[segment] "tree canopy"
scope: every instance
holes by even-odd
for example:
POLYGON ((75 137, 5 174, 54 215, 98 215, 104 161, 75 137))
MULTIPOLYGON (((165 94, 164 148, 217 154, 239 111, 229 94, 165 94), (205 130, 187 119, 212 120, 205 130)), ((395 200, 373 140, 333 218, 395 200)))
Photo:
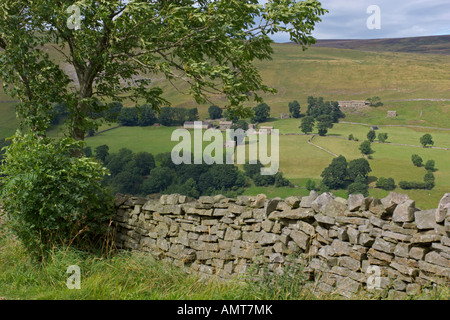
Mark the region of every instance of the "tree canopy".
POLYGON ((428 144, 429 145, 433 146, 434 144, 434 140, 433 142, 431 134, 428 134, 428 133, 424 135, 420 138, 420 142, 425 148, 428 144))
POLYGON ((219 0, 129 1, 119 0, 78 2, 79 16, 76 11, 67 9, 75 3, 69 0, 57 1, 39 0, 35 1, 15 0, 4 0, 0 9, 0 77, 8 94, 21 100, 17 109, 24 123, 34 131, 43 133, 47 129, 53 103, 63 103, 67 105, 71 136, 77 140, 83 140, 87 130, 99 124, 88 116, 91 110, 99 111, 110 106, 96 101, 132 101, 151 105, 155 111, 170 103, 162 97, 163 90, 155 84, 154 75, 162 76, 174 84, 178 81, 188 83, 188 92, 200 103, 205 103, 211 94, 225 95, 227 102, 226 107, 244 118, 251 115, 251 109, 243 107, 244 102, 252 99, 262 103, 260 93, 277 92, 264 84, 253 61, 270 59, 273 52, 269 35, 279 32, 287 32, 291 40, 304 48, 316 42, 311 34, 315 26, 326 12, 319 1, 273 0, 261 5, 257 0, 219 0), (50 49, 56 52, 57 58, 49 56, 50 49), (80 24, 74 26, 73 19, 80 24))
POLYGON ((253 108, 254 112, 254 116, 250 119, 254 123, 261 123, 266 121, 270 116, 270 105, 269 107, 266 103, 262 103, 253 108))

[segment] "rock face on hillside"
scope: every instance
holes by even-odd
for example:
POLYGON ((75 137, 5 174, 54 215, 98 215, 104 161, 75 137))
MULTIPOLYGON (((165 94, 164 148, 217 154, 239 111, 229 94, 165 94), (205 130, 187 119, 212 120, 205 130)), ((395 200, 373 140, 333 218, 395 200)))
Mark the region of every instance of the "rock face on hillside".
POLYGON ((264 195, 242 196, 232 199, 223 196, 201 197, 197 200, 177 194, 161 196, 158 200, 128 196, 117 196, 115 220, 116 228, 116 245, 120 248, 147 251, 157 258, 164 259, 193 272, 228 279, 244 273, 253 263, 266 263, 274 269, 285 263, 290 256, 295 256, 297 263, 306 263, 305 271, 311 280, 319 279, 318 290, 326 293, 336 292, 349 298, 360 289, 375 290, 387 290, 398 299, 415 293, 431 283, 450 283, 450 194, 444 195, 436 210, 420 210, 415 207, 415 202, 405 195, 393 193, 382 199, 353 195, 348 200, 326 193, 320 195, 313 191, 309 196, 269 199, 264 195))

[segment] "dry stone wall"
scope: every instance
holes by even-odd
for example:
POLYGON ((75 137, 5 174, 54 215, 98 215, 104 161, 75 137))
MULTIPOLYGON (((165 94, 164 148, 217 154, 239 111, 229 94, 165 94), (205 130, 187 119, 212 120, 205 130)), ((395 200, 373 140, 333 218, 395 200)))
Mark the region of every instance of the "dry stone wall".
POLYGON ((389 290, 398 297, 419 293, 424 286, 436 283, 449 285, 450 275, 450 194, 444 195, 437 209, 421 210, 415 207, 415 202, 406 195, 393 193, 382 199, 353 195, 347 200, 328 193, 318 194, 313 190, 309 196, 267 199, 265 195, 252 196, 238 196, 236 200, 220 196, 202 196, 198 200, 176 194, 162 196, 158 199, 152 199, 118 195, 114 220, 116 225, 116 244, 119 248, 146 251, 159 259, 164 259, 193 272, 228 279, 246 272, 250 266, 256 263, 265 263, 275 268, 283 265, 289 257, 296 257, 296 262, 307 264, 303 271, 311 280, 318 279, 317 290, 328 293, 336 292, 349 298, 361 288, 389 290))

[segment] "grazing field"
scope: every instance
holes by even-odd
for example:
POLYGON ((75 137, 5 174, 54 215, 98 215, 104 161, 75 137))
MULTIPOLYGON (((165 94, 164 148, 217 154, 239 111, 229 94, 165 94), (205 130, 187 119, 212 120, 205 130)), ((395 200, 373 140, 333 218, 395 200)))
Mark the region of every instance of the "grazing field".
MULTIPOLYGON (((381 97, 385 105, 375 108, 367 107, 356 109, 342 108, 347 117, 342 121, 379 125, 379 132, 389 133, 388 144, 374 143, 372 147, 376 152, 370 161, 373 171, 371 175, 377 177, 393 177, 397 183, 401 180, 422 180, 426 170, 412 166, 410 158, 413 153, 421 155, 425 161, 431 159, 436 160, 436 186, 432 191, 414 190, 395 190, 409 194, 416 201, 419 207, 428 208, 435 207, 442 194, 450 190, 450 151, 426 148, 400 146, 395 144, 419 145, 419 139, 425 133, 432 134, 435 147, 450 148, 450 131, 421 128, 394 127, 398 125, 405 125, 446 128, 450 130, 450 101, 444 101, 450 98, 450 55, 441 55, 387 52, 372 52, 333 48, 313 47, 304 52, 296 44, 274 44, 273 60, 256 63, 266 84, 277 89, 279 93, 263 95, 271 110, 272 119, 264 125, 272 125, 283 133, 300 133, 300 119, 277 120, 281 113, 288 113, 288 102, 298 100, 301 105, 301 113, 306 113, 306 101, 308 96, 322 96, 326 100, 338 100, 365 99, 376 95, 381 97), (398 111, 398 118, 385 118, 388 110, 398 111)), ((280 140, 280 171, 297 186, 304 187, 308 178, 319 182, 321 172, 332 160, 333 156, 307 143, 309 136, 301 135, 281 135, 280 140)), ((105 144, 109 145, 111 154, 126 146, 135 152, 146 151, 154 154, 169 152, 178 143, 169 139, 174 128, 158 127, 121 127, 86 139, 87 145, 93 148, 105 144)), ((338 123, 330 130, 327 137, 314 137, 314 143, 336 154, 342 154, 349 160, 361 157, 358 148, 369 130, 368 126, 344 123, 338 123), (349 134, 353 134, 361 142, 347 141, 349 134)), ((175 107, 198 108, 200 119, 208 118, 207 110, 211 103, 199 105, 186 93, 188 89, 184 83, 176 83, 177 89, 155 76, 154 83, 164 89, 164 96, 175 107)), ((0 138, 12 135, 19 123, 15 118, 14 103, 0 103, 0 138)), ((307 190, 299 188, 260 188, 252 186, 245 192, 249 194, 266 193, 270 196, 287 196, 293 194, 303 195, 307 190)), ((227 103, 222 96, 212 96, 211 101, 223 107, 227 103)), ((372 187, 369 192, 375 196, 384 196, 387 192, 372 187)), ((61 136, 61 132, 56 129, 49 133, 50 136, 61 136)), ((13 100, 1 92, 0 101, 13 100)), ((256 103, 252 102, 246 105, 253 108, 256 103)), ((108 125, 103 125, 100 130, 109 129, 108 125)))
MULTIPOLYGON (((436 187, 432 190, 403 190, 399 188, 395 191, 408 194, 415 200, 418 207, 425 209, 436 207, 442 195, 450 189, 450 150, 445 150, 392 144, 373 143, 372 147, 375 151, 370 162, 372 170, 370 177, 393 177, 396 183, 403 180, 410 181, 422 181, 426 172, 424 168, 415 167, 411 161, 411 154, 419 154, 424 161, 435 160, 437 170, 434 174, 436 178, 436 187)), ((311 179, 317 181, 321 179, 320 175, 333 159, 332 155, 307 143, 311 136, 303 135, 283 135, 288 132, 299 132, 297 118, 270 122, 281 131, 279 148, 280 160, 279 170, 297 186, 304 187, 307 180, 311 179)), ((171 135, 174 128, 166 127, 121 127, 87 139, 87 144, 93 148, 106 143, 110 148, 110 152, 117 152, 121 147, 126 147, 136 152, 144 151, 156 154, 170 151, 179 142, 171 141, 171 135)), ((340 123, 330 130, 329 135, 325 137, 315 136, 312 142, 336 154, 345 156, 348 161, 362 157, 358 147, 370 129, 366 126, 340 123), (352 132, 360 141, 350 141, 346 138, 352 132)), ((419 145, 419 138, 425 133, 415 128, 389 127, 378 130, 389 134, 388 142, 403 144, 419 145)), ((306 195, 308 190, 297 188, 264 188, 252 186, 244 193, 249 195, 261 193, 265 193, 269 196, 277 196, 286 197, 292 195, 306 195)), ((426 130, 432 134, 436 146, 450 148, 450 132, 437 130, 426 130)), ((388 192, 374 188, 376 179, 372 178, 370 193, 374 196, 384 197, 388 192)), ((339 196, 345 196, 345 192, 339 192, 339 196)), ((204 141, 203 148, 210 143, 204 141)))
MULTIPOLYGON (((327 100, 337 100, 364 99, 376 95, 386 100, 429 98, 450 98, 450 56, 441 55, 386 52, 371 52, 343 49, 313 47, 305 51, 295 44, 274 44, 273 60, 256 63, 263 79, 266 84, 277 89, 278 93, 274 95, 270 94, 262 95, 271 108, 272 116, 278 117, 281 112, 287 112, 289 101, 298 100, 302 106, 306 106, 307 96, 322 96, 327 100)), ((182 83, 177 83, 178 91, 169 84, 157 82, 165 91, 165 96, 174 106, 191 107, 196 105, 193 99, 179 92, 187 92, 187 86, 182 83)), ((220 106, 224 106, 226 102, 221 96, 211 96, 211 100, 220 106)), ((209 104, 199 106, 199 116, 206 115, 209 104)), ((252 107, 256 104, 252 102, 247 105, 252 107)), ((426 106, 423 102, 416 104, 426 106)))

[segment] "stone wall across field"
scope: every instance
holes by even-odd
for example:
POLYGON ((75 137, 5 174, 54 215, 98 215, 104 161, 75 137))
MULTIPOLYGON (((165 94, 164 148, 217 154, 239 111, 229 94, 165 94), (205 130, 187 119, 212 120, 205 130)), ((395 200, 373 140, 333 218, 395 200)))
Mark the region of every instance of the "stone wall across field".
POLYGON ((116 244, 119 248, 146 251, 159 259, 164 259, 193 272, 228 279, 244 273, 249 267, 258 263, 265 263, 274 268, 282 266, 291 257, 296 257, 297 261, 306 265, 303 271, 311 280, 318 279, 317 290, 328 293, 336 292, 349 298, 361 288, 390 290, 397 298, 418 293, 425 286, 436 283, 450 285, 450 194, 444 195, 437 209, 421 210, 415 207, 415 202, 406 195, 393 193, 382 199, 353 195, 347 200, 328 193, 318 194, 312 190, 309 196, 267 199, 265 195, 242 196, 232 199, 221 196, 202 196, 198 200, 180 195, 164 195, 157 199, 152 199, 118 195, 114 220, 116 225, 116 244))

